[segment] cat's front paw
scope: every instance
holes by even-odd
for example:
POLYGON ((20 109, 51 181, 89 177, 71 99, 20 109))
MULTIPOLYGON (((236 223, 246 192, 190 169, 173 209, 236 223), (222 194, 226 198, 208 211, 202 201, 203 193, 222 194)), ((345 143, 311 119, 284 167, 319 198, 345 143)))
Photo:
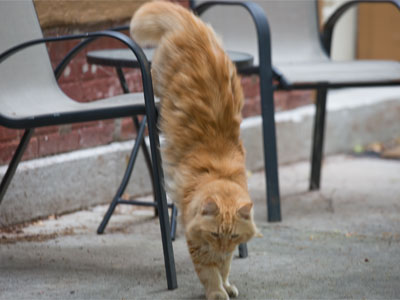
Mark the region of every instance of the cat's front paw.
POLYGON ((225 285, 224 287, 229 296, 234 298, 238 296, 239 294, 239 292, 236 286, 231 284, 229 285, 225 285))
POLYGON ((228 296, 227 292, 224 291, 226 290, 220 290, 216 291, 213 291, 207 294, 207 300, 229 300, 229 296, 228 296))

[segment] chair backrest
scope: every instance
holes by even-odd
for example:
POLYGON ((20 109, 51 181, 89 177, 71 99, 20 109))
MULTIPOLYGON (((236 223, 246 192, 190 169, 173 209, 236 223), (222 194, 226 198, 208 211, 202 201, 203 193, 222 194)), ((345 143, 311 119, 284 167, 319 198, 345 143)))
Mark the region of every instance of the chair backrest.
MULTIPOLYGON (((271 34, 272 60, 274 64, 278 63, 287 62, 318 61, 328 59, 319 40, 317 5, 317 0, 261 0, 252 2, 258 3, 264 10, 269 22, 271 34)), ((248 52, 254 55, 256 61, 258 57, 257 41, 255 29, 250 16, 244 9, 236 6, 221 6, 217 7, 213 7, 205 12, 201 17, 205 21, 211 24, 215 30, 222 38, 226 49, 248 52)), ((196 1, 196 5, 200 3, 200 1, 196 1)))
MULTIPOLYGON (((5 101, 22 102, 28 98, 34 102, 35 98, 32 94, 32 90, 53 88, 57 88, 57 84, 53 72, 45 44, 41 44, 24 49, 8 58, 0 64, 0 98, 2 109, 6 105, 5 101)), ((43 37, 34 6, 32 1, 28 1, 0 0, 0 53, 18 44, 31 40, 43 37)), ((0 114, 7 110, 4 109, 0 114)))

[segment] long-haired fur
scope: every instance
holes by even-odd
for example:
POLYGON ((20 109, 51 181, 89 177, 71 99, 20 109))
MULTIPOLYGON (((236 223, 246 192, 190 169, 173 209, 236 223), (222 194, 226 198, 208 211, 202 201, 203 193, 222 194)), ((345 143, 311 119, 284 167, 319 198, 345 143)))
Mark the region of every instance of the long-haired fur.
POLYGON ((239 243, 246 242, 257 233, 253 220, 252 203, 248 194, 245 167, 245 154, 240 137, 241 110, 243 105, 243 95, 240 83, 235 67, 226 54, 213 30, 190 12, 179 5, 167 2, 153 2, 144 5, 137 11, 131 21, 130 32, 134 40, 143 46, 157 46, 152 63, 152 74, 155 92, 161 99, 161 116, 160 127, 165 139, 162 151, 167 175, 167 191, 179 207, 190 253, 197 273, 206 290, 207 299, 224 299, 238 295, 237 288, 228 282, 228 277, 232 253, 239 243))

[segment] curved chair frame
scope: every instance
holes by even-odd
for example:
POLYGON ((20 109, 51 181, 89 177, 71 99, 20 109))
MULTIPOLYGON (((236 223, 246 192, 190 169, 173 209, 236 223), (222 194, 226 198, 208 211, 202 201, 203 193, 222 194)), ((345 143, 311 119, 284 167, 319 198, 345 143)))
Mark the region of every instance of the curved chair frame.
MULTIPOLYGON (((102 37, 107 37, 115 39, 119 41, 131 50, 137 58, 141 70, 144 99, 144 106, 122 106, 111 111, 107 109, 98 109, 91 111, 58 114, 58 113, 44 115, 20 119, 12 119, 5 116, 0 113, 0 124, 10 128, 21 129, 25 129, 25 132, 0 186, 0 203, 6 191, 32 135, 36 127, 97 120, 126 116, 132 116, 138 114, 145 114, 147 119, 152 161, 152 169, 154 181, 154 194, 157 200, 157 205, 159 216, 163 247, 168 289, 175 289, 177 285, 175 266, 171 237, 169 232, 170 226, 168 218, 168 209, 164 187, 164 177, 161 165, 161 158, 159 150, 159 141, 158 130, 156 124, 156 111, 150 70, 150 66, 142 50, 135 42, 125 35, 121 33, 113 31, 100 31, 83 34, 62 36, 36 39, 24 42, 9 49, 0 54, 0 64, 8 58, 18 52, 32 46, 49 42, 58 42, 76 39, 83 39, 90 41, 102 37)), ((58 78, 69 61, 82 49, 90 42, 88 42, 79 47, 74 48, 55 70, 55 76, 58 78)))
POLYGON ((196 7, 192 4, 193 11, 200 16, 203 13, 214 6, 237 6, 247 11, 251 16, 256 28, 259 53, 259 66, 251 69, 237 70, 241 73, 258 73, 260 77, 260 86, 262 119, 262 123, 264 146, 264 158, 266 179, 267 207, 267 217, 268 221, 273 222, 281 221, 280 197, 279 192, 279 185, 277 161, 276 139, 274 115, 273 86, 273 79, 278 73, 273 69, 271 59, 271 43, 269 25, 266 17, 263 11, 257 4, 250 2, 220 1, 215 1, 211 2, 205 2, 196 7))
MULTIPOLYGON (((264 158, 266 174, 267 192, 268 222, 281 221, 279 190, 275 134, 273 92, 275 90, 317 89, 316 110, 314 124, 311 166, 310 190, 319 189, 323 147, 323 142, 325 122, 327 90, 331 88, 361 87, 372 86, 389 86, 400 85, 400 81, 352 82, 337 83, 331 82, 311 82, 295 84, 290 83, 285 76, 278 71, 271 62, 271 36, 267 18, 268 10, 265 14, 263 9, 255 3, 234 1, 217 1, 203 2, 196 7, 193 0, 189 3, 196 14, 200 15, 213 6, 238 6, 247 10, 256 28, 256 37, 258 44, 259 64, 240 72, 246 74, 259 74, 260 78, 261 101, 264 145, 264 158)), ((329 57, 333 31, 336 23, 349 8, 361 3, 389 3, 400 9, 400 2, 396 0, 351 0, 341 5, 326 22, 319 39, 325 52, 329 57)))

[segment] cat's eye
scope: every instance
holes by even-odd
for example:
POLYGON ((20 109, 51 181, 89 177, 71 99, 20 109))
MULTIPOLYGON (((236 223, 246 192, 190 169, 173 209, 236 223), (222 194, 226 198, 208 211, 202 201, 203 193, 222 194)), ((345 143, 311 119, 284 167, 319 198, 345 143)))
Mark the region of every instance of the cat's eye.
POLYGON ((231 239, 235 239, 239 237, 239 235, 237 234, 232 234, 231 237, 231 239))
POLYGON ((211 232, 211 235, 214 237, 218 238, 219 236, 219 234, 215 232, 211 232))

